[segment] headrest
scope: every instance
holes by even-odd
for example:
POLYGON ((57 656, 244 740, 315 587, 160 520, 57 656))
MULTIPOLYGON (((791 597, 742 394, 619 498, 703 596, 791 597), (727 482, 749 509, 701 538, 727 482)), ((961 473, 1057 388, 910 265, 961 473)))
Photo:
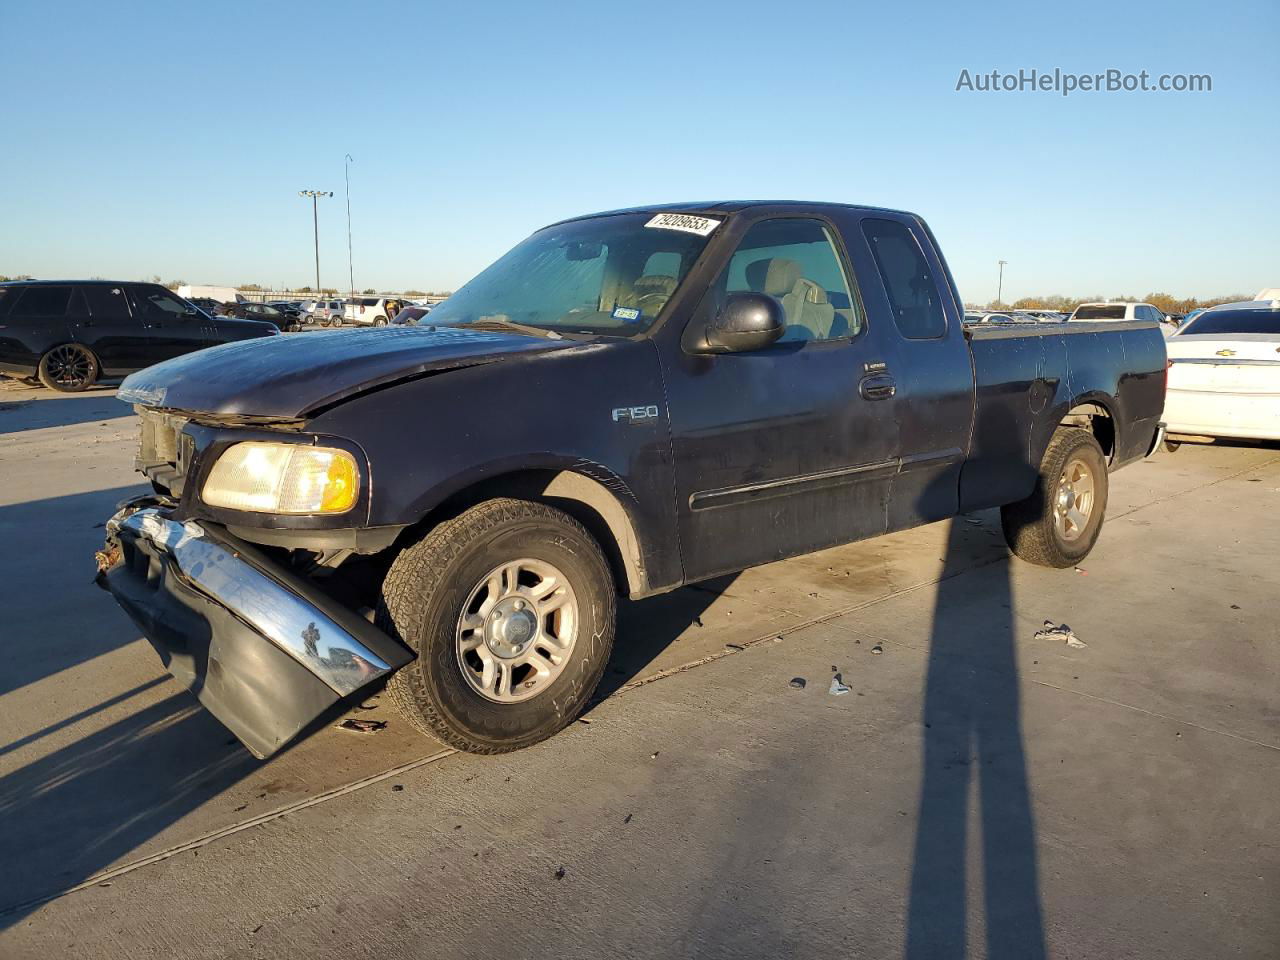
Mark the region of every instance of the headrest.
POLYGON ((801 276, 801 267, 797 261, 784 258, 770 258, 753 262, 746 267, 745 274, 748 283, 753 290, 773 296, 784 296, 791 293, 801 276))
POLYGON ((634 296, 641 297, 653 295, 669 296, 674 292, 676 285, 676 278, 664 275, 645 275, 640 277, 633 283, 634 296))

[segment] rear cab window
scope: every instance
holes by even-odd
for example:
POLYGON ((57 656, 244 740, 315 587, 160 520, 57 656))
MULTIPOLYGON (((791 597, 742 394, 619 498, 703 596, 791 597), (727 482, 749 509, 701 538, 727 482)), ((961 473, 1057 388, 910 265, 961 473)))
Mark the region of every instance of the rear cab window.
POLYGON ((870 248, 897 328, 904 338, 918 340, 943 338, 946 333, 946 318, 938 286, 917 239, 907 226, 897 221, 869 218, 863 221, 862 230, 870 248))
POLYGON ((1072 319, 1081 320, 1124 320, 1126 315, 1126 304, 1106 304, 1104 305, 1086 305, 1078 307, 1072 319))

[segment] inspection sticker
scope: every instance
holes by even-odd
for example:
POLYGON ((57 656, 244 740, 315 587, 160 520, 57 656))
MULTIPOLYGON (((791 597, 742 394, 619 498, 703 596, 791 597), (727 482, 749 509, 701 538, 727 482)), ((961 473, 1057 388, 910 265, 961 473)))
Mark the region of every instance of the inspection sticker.
POLYGON ((662 213, 654 216, 645 226, 649 228, 667 229, 707 236, 719 226, 721 221, 709 218, 684 214, 670 213, 662 213))
POLYGON ((613 318, 627 321, 635 321, 641 318, 641 310, 634 308, 618 307, 613 310, 612 315, 613 318))

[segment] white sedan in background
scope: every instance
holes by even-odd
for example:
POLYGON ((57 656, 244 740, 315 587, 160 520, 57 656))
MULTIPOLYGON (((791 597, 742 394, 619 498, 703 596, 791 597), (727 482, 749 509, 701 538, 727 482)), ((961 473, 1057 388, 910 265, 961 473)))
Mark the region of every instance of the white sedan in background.
POLYGON ((1169 367, 1164 419, 1168 433, 1262 440, 1280 440, 1280 300, 1223 305, 1201 313, 1166 340, 1169 367))

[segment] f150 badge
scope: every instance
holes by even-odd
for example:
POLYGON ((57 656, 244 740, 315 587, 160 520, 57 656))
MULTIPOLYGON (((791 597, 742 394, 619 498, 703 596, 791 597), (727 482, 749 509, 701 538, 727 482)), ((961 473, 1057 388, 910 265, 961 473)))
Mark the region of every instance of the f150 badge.
POLYGON ((645 405, 616 408, 612 410, 612 418, 614 422, 620 422, 639 423, 651 420, 657 419, 659 415, 659 409, 657 405, 645 405))

